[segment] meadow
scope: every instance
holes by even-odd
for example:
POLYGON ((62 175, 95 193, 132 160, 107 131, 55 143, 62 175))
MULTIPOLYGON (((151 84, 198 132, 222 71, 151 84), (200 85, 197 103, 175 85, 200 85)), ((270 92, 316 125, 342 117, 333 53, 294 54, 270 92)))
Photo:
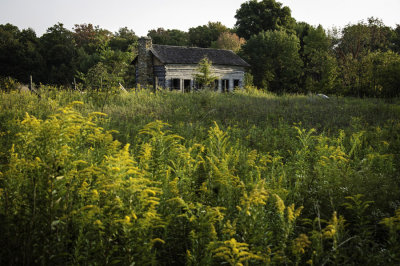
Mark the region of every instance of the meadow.
POLYGON ((43 85, 39 91, 41 98, 29 93, 9 92, 0 94, 0 236, 0 265, 307 265, 394 265, 400 263, 400 102, 396 99, 334 97, 322 99, 314 95, 277 95, 255 91, 239 91, 227 94, 204 92, 184 94, 164 91, 132 90, 127 93, 116 91, 111 93, 62 91, 43 85))

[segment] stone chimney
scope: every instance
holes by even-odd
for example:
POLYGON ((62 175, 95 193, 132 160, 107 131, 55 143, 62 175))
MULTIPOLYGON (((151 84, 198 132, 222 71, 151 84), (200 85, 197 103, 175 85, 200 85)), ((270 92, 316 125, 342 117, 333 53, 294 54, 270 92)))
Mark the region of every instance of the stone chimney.
POLYGON ((138 54, 137 73, 138 75, 137 84, 140 84, 142 86, 151 85, 153 82, 154 77, 153 73, 152 56, 150 50, 152 46, 152 39, 149 37, 141 37, 138 41, 138 54))

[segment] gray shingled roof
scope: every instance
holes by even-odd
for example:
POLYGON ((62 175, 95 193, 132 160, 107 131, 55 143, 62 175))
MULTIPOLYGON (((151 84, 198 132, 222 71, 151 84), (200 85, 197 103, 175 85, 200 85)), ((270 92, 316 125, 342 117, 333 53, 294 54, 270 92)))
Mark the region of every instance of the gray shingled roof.
POLYGON ((213 49, 205 48, 185 47, 177 46, 157 45, 153 44, 151 50, 151 51, 162 63, 167 64, 198 64, 200 60, 206 57, 215 65, 226 65, 248 67, 251 66, 232 51, 228 50, 213 49))

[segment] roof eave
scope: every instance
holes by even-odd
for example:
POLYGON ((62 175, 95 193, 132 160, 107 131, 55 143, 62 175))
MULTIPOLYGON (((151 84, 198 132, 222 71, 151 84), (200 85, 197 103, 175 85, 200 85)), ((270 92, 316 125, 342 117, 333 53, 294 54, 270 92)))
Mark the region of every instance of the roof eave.
POLYGON ((155 49, 154 50, 152 46, 150 49, 150 51, 153 55, 154 56, 163 64, 168 64, 164 61, 166 60, 164 60, 160 57, 155 49))
MULTIPOLYGON (((212 64, 212 66, 233 66, 237 67, 250 68, 251 66, 252 65, 246 64, 240 64, 242 65, 236 64, 212 64)), ((198 65, 198 63, 185 63, 169 62, 161 62, 166 65, 168 64, 171 65, 198 65)))

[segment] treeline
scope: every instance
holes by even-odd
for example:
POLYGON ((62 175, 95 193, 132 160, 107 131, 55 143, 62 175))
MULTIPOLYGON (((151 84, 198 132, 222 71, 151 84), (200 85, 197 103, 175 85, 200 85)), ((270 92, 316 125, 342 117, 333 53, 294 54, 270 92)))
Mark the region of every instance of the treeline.
MULTIPOLYGON (((147 33, 155 44, 227 49, 235 51, 251 64, 249 72, 256 87, 278 93, 288 92, 297 93, 315 92, 341 95, 377 97, 394 97, 400 95, 400 24, 395 28, 388 27, 378 18, 369 18, 356 24, 350 24, 341 29, 333 29, 328 31, 321 26, 313 26, 303 22, 297 22, 291 15, 291 10, 275 0, 251 0, 242 4, 235 14, 236 24, 232 30, 219 22, 210 22, 206 25, 190 28, 187 32, 175 29, 154 28, 147 33)), ((113 86, 121 83, 129 88, 135 85, 135 69, 130 63, 135 56, 138 36, 131 30, 125 27, 114 33, 89 24, 76 25, 71 32, 60 23, 49 28, 43 36, 37 37, 32 29, 19 30, 18 27, 8 24, 0 26, 0 76, 6 77, 10 76, 22 82, 28 82, 29 76, 33 74, 35 82, 50 84, 71 86, 74 78, 85 87, 113 86)))
MULTIPOLYGON (((11 77, 23 83, 28 83, 31 75, 36 83, 64 86, 72 86, 74 80, 86 87, 97 88, 103 86, 114 86, 120 83, 132 88, 135 84, 135 69, 131 63, 137 52, 137 45, 138 37, 134 31, 125 27, 114 33, 91 24, 76 24, 72 30, 67 30, 61 22, 47 29, 46 33, 39 38, 33 29, 20 29, 12 24, 0 25, 0 77, 11 77)), ((245 40, 239 37, 230 29, 218 22, 211 22, 206 25, 192 28, 187 32, 176 30, 165 30, 161 28, 149 31, 148 36, 152 37, 153 43, 160 44, 201 47, 211 47, 238 51, 245 40)))
POLYGON ((74 80, 84 83, 92 83, 95 76, 102 76, 105 86, 119 82, 134 85, 134 71, 130 71, 130 63, 134 55, 134 50, 138 39, 133 31, 125 27, 114 33, 89 24, 75 25, 72 31, 66 29, 61 22, 47 29, 47 32, 40 37, 31 29, 20 29, 12 24, 0 25, 0 76, 14 78, 26 84, 32 74, 35 83, 40 83, 66 86, 70 87, 74 80))
POLYGON ((400 24, 394 29, 384 25, 382 21, 372 17, 355 24, 350 24, 341 29, 334 29, 327 32, 322 26, 315 27, 303 22, 297 22, 291 17, 289 8, 273 0, 265 0, 260 2, 250 1, 243 4, 236 14, 237 21, 236 26, 237 34, 246 38, 247 42, 242 47, 240 53, 251 65, 251 72, 254 77, 254 83, 257 87, 278 93, 287 92, 301 93, 316 92, 364 97, 394 97, 400 95, 400 24))

